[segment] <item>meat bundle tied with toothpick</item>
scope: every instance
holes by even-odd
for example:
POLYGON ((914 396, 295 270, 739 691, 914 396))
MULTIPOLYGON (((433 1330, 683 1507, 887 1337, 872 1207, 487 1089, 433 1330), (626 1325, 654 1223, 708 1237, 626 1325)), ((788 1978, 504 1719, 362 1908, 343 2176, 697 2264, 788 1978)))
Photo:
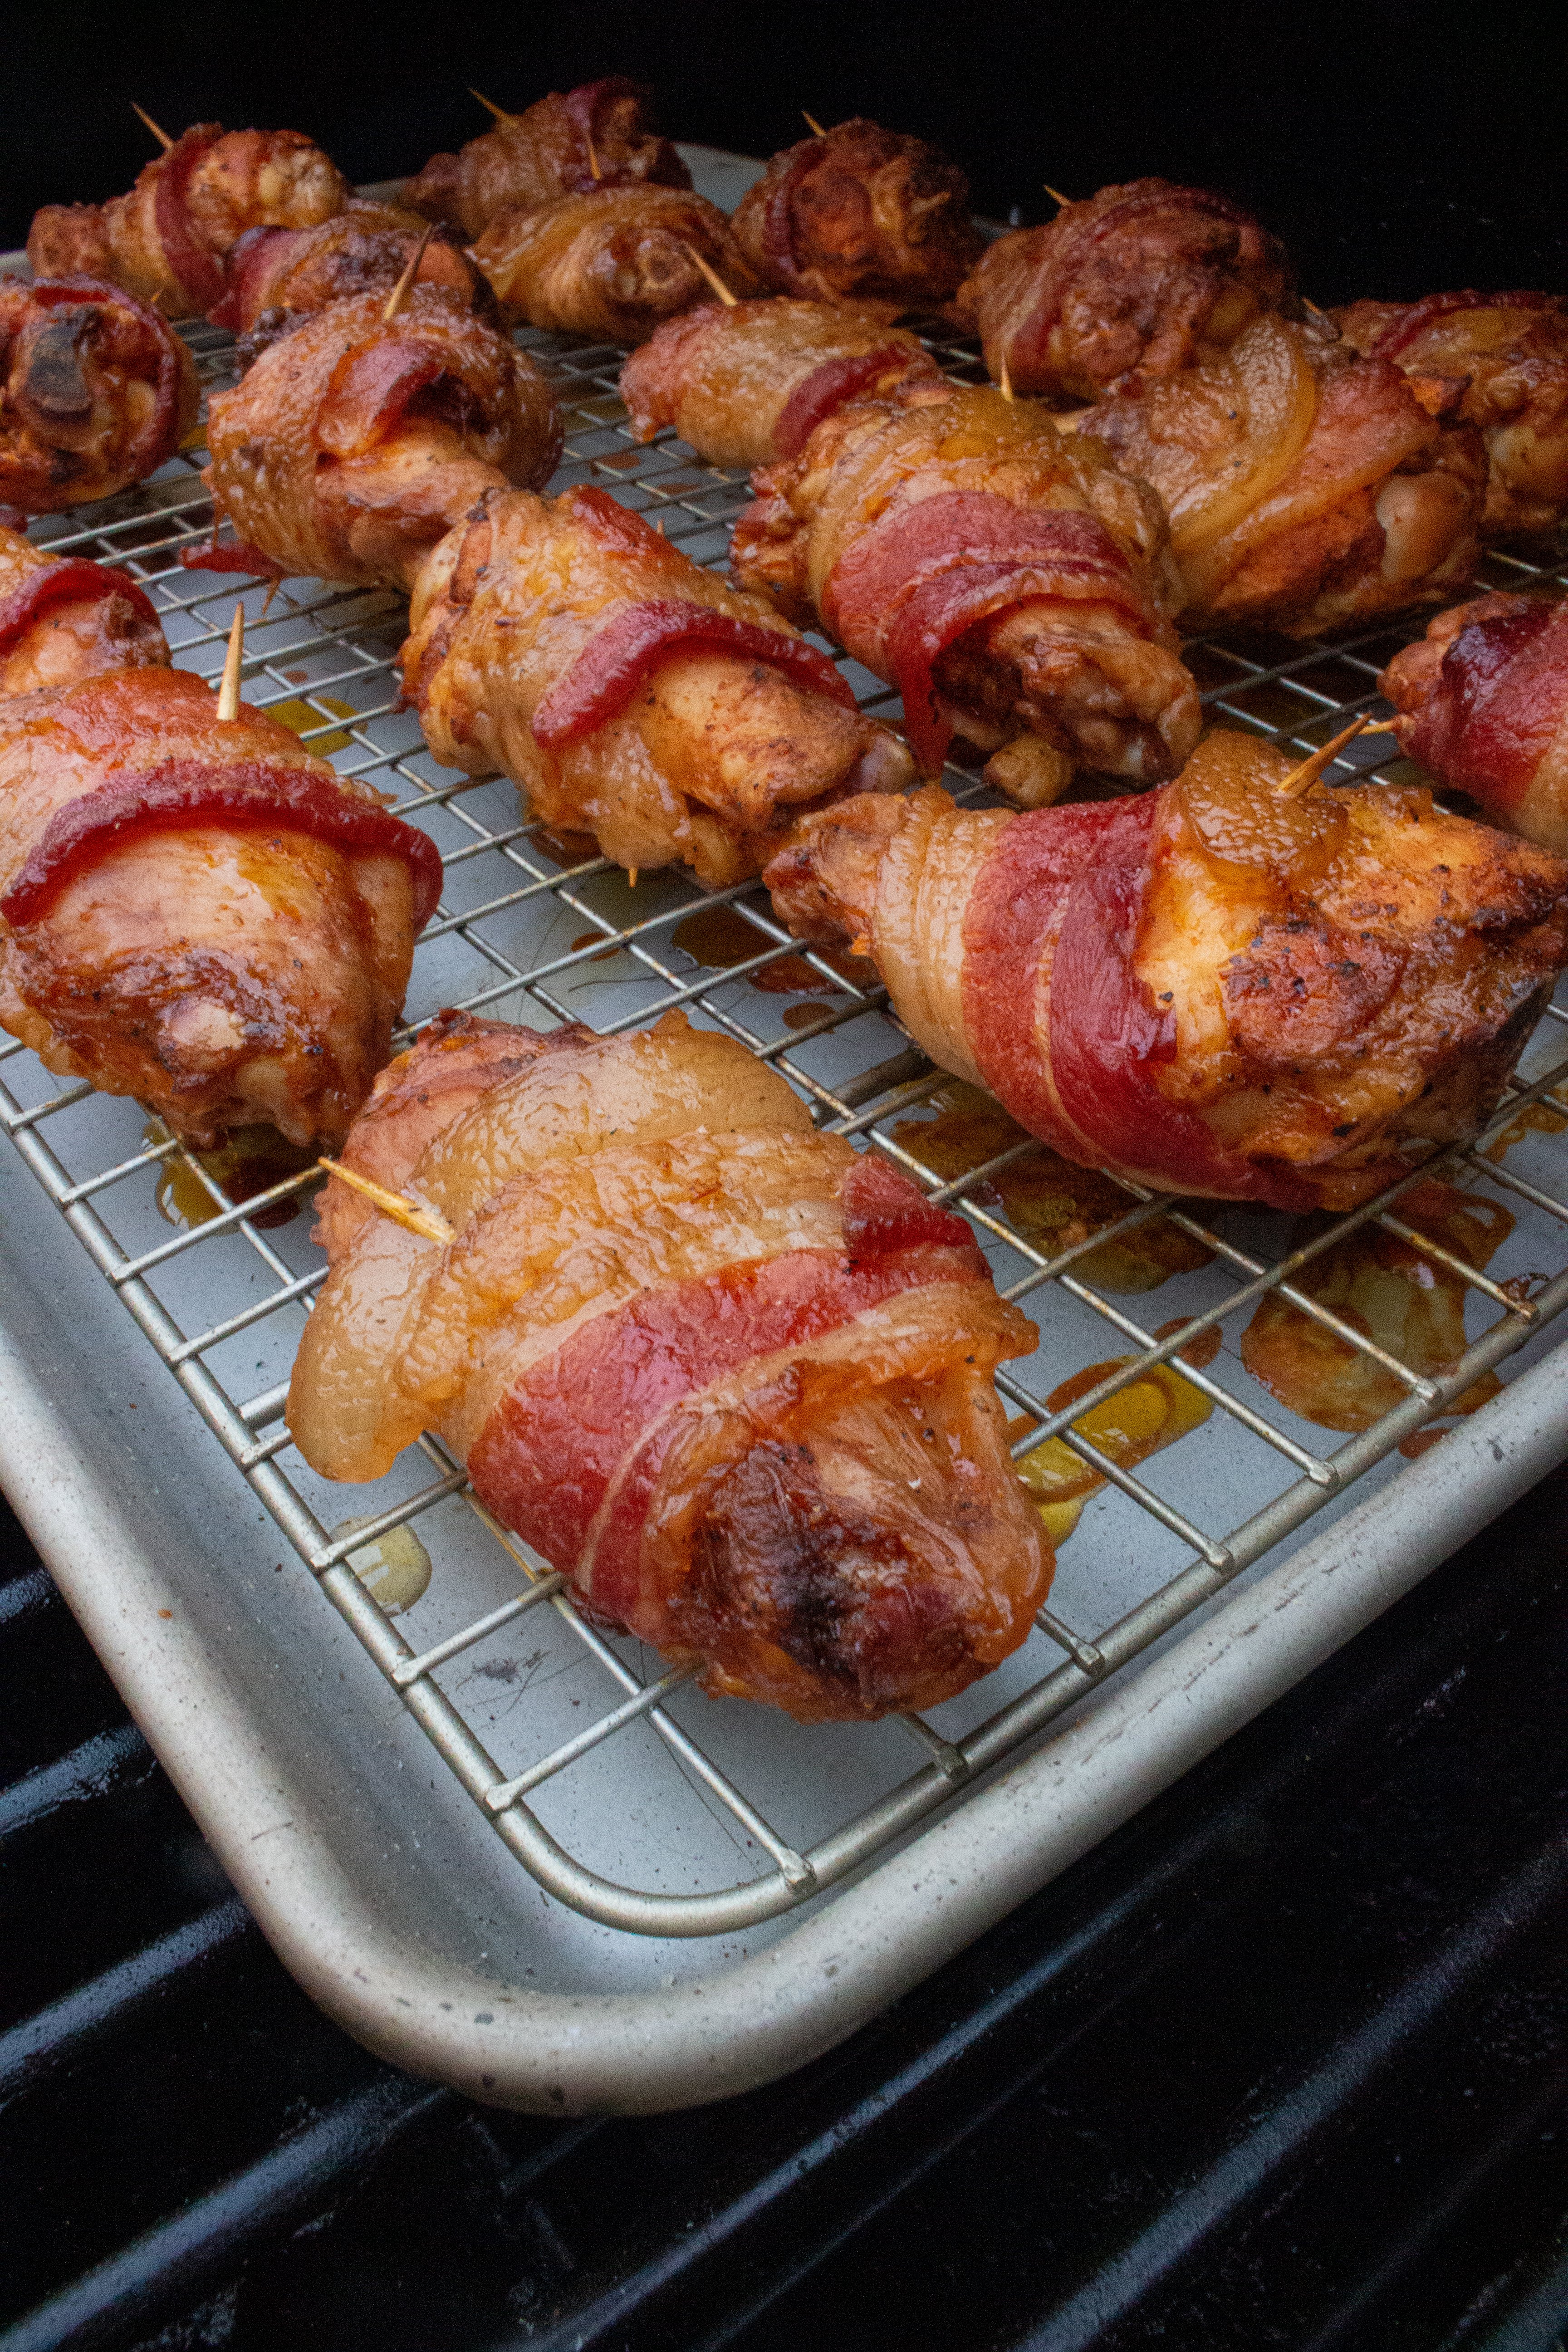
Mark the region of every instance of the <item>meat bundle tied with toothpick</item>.
POLYGON ((1010 401, 1002 392, 915 380, 891 400, 851 403, 816 426, 800 455, 756 475, 757 501, 739 518, 732 544, 735 576, 795 618, 818 621, 858 660, 900 691, 910 741, 924 773, 936 774, 954 734, 992 755, 987 778, 1032 804, 1058 797, 1079 764, 1147 783, 1173 774, 1197 739, 1197 692, 1178 655, 1169 615, 1180 599, 1162 509, 1152 490, 1117 472, 1098 443, 1062 435, 1038 404, 1010 401))
POLYGON ((412 268, 411 282, 439 288, 492 321, 499 314, 489 282, 471 258, 435 225, 399 206, 357 200, 328 221, 302 229, 260 227, 247 232, 231 255, 225 294, 211 314, 213 323, 232 329, 239 339, 241 361, 247 362, 269 341, 339 300, 374 292, 388 298, 412 268))
POLYGON ((238 622, 223 693, 158 661, 162 637, 139 590, 92 565, 14 566, 31 610, 9 644, 0 710, 0 1023, 57 1073, 139 1098, 186 1140, 207 1145, 233 1127, 268 1123, 295 1143, 342 1135, 387 1056, 418 930, 439 898, 439 858, 427 836, 389 815, 379 793, 340 777, 277 721, 238 704, 238 622))
POLYGON ((511 113, 472 93, 496 118, 496 126, 455 153, 437 153, 403 189, 403 202, 418 213, 446 224, 471 241, 480 238, 500 213, 533 210, 592 189, 646 184, 689 190, 690 175, 673 147, 651 129, 651 91, 622 77, 607 77, 564 93, 552 93, 519 113, 511 113))
POLYGON ((896 739, 862 715, 834 666, 767 607, 705 572, 603 491, 583 488, 550 500, 511 487, 548 473, 555 445, 531 407, 539 380, 504 341, 436 290, 416 288, 391 320, 375 296, 333 306, 262 353, 236 390, 214 398, 209 430, 215 503, 239 533, 240 549, 217 548, 212 562, 413 588, 411 634, 402 659, 406 687, 438 760, 484 774, 498 767, 528 790, 534 813, 557 827, 595 833, 607 854, 633 867, 685 860, 712 884, 741 879, 780 846, 800 809, 837 792, 885 789, 909 779, 911 763, 896 739))
POLYGON ((1426 790, 1366 784, 1330 790, 1258 738, 1219 731, 1205 739, 1176 782, 1140 797, 1016 814, 965 810, 934 789, 911 799, 853 801, 813 817, 765 877, 781 916, 806 938, 872 954, 900 1021, 937 1064, 993 1092, 1023 1126, 1070 1159, 1161 1192, 1204 1194, 1298 1210, 1352 1206, 1407 1171, 1423 1148, 1470 1133, 1493 1106, 1568 957, 1568 864, 1436 808, 1426 790))
POLYGON ((1430 623, 1425 638, 1403 649, 1385 668, 1379 685, 1397 709, 1393 728, 1404 751, 1441 783, 1470 794, 1493 821, 1560 855, 1568 855, 1568 606, 1548 596, 1494 593, 1441 613, 1430 623))
POLYGON ((708 300, 714 279, 731 291, 753 292, 756 282, 720 208, 690 191, 634 183, 567 195, 540 208, 499 213, 472 247, 472 258, 487 277, 508 320, 534 327, 628 345, 639 343, 664 321, 708 300))
POLYGON ((996 1292, 965 1222, 931 1205, 889 1165, 816 1131, 799 1097, 741 1045, 668 1013, 648 1032, 600 1038, 574 1024, 547 1034, 450 1015, 384 1075, 322 1198, 321 1232, 331 1269, 300 1349, 287 1410, 293 1441, 319 1474, 350 1481, 377 1477, 423 1429, 435 1430, 466 1466, 480 1501, 566 1576, 592 1618, 699 1669, 709 1691, 766 1700, 805 1720, 871 1718, 952 1697, 1023 1642, 1050 1583, 1051 1547, 1013 1468, 992 1376, 999 1361, 1029 1350, 1033 1329, 996 1292))
POLYGON ((245 232, 258 226, 306 227, 342 211, 351 192, 328 155, 297 131, 225 131, 218 124, 199 124, 174 142, 152 126, 166 151, 142 170, 131 192, 104 205, 48 205, 35 215, 27 243, 28 258, 38 276, 86 275, 110 282, 174 318, 207 314, 223 298, 227 260, 245 232))
POLYGON ((195 420, 199 399, 196 372, 185 345, 158 313, 116 287, 85 277, 0 279, 0 502, 28 514, 58 511, 102 499, 150 476, 172 457, 195 420))

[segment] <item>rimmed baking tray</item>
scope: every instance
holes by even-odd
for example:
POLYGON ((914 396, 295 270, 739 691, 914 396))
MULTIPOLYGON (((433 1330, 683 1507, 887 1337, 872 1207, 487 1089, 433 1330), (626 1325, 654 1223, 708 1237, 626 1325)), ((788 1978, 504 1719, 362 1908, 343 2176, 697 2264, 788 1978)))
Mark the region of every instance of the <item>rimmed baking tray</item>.
MULTIPOLYGON (((141 490, 38 533, 130 569, 159 604, 179 662, 212 675, 237 595, 250 613, 247 698, 279 711, 336 765, 388 789, 443 849, 447 894, 416 958, 409 1021, 448 1004, 625 1029, 678 1004, 776 1063, 826 1127, 888 1153, 969 1214, 998 1275, 1041 1326, 1040 1349, 1005 1381, 1027 1448, 1055 1436, 1103 1482, 1068 1539, 1039 1630, 996 1675, 926 1719, 802 1729, 762 1708, 705 1699, 646 1653, 583 1626, 561 1585, 473 1503, 455 1465, 427 1441, 372 1489, 328 1488, 293 1454, 279 1417, 290 1358, 322 1265, 305 1215, 277 1223, 310 1180, 292 1174, 245 1202, 124 1104, 55 1080, 18 1047, 0 1055, 0 1111, 16 1147, 0 1171, 6 1287, 0 1316, 0 1475, 70 1601, 225 1864, 288 1964, 347 2027, 394 2060, 498 2102, 546 2110, 673 2106, 758 2084, 830 2043, 981 1929, 1314 1664, 1568 1449, 1568 1360, 1549 1327, 1568 1299, 1568 1170, 1550 1094, 1568 1076, 1568 1010, 1545 1020, 1499 1118, 1441 1171, 1471 1205, 1448 1227, 1395 1196, 1322 1231, 1210 1203, 1174 1209, 1131 1192, 1063 1223, 1031 1146, 992 1137, 980 1165, 952 1170, 965 1112, 870 991, 789 940, 755 888, 706 895, 678 874, 628 877, 531 825, 510 787, 437 770, 392 690, 402 611, 392 599, 293 582, 277 596, 177 568, 177 549, 210 528, 195 447, 141 490), (1377 1412, 1342 1440, 1294 1415, 1242 1362, 1242 1335, 1281 1297, 1345 1364, 1377 1412), (1146 1461, 1094 1446, 1096 1399, 1135 1402, 1179 1349, 1189 1433, 1146 1461), (1447 1320, 1384 1344, 1359 1321, 1353 1267, 1374 1264, 1447 1320), (1510 1385, 1411 1464, 1395 1452, 1506 1361, 1510 1385), (1090 1363, 1107 1367, 1092 1391, 1047 1402, 1090 1363)), ((595 479, 657 519, 700 561, 720 562, 745 481, 699 465, 679 443, 633 444, 615 389, 619 353, 526 336, 567 407, 566 482, 595 479)), ((1322 646, 1202 644, 1190 651, 1212 711, 1308 750, 1368 702, 1399 629, 1322 646)), ((731 203, 752 165, 690 150, 700 180, 731 203)), ((202 328, 191 339, 209 379, 228 369, 227 339, 202 328)), ((933 332, 944 365, 977 376, 973 349, 933 332)), ((897 714, 885 688, 846 666, 867 707, 897 714)), ((1497 585, 1538 570, 1494 559, 1497 585)))

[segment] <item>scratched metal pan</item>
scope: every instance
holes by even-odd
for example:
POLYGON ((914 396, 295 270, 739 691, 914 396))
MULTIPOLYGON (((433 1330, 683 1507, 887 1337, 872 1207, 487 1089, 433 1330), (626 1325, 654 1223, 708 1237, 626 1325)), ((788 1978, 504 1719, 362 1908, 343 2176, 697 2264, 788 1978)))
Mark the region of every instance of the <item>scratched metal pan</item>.
MULTIPOLYGON (((1005 1381, 1024 1450, 1055 1435, 1100 1483, 1063 1548, 1050 1605, 1025 1648, 983 1685, 924 1719, 804 1729, 763 1708, 709 1700, 636 1644, 594 1634, 540 1563, 486 1518, 437 1445, 416 1447, 374 1487, 330 1488, 292 1453, 279 1412, 295 1345, 321 1270, 298 1171, 245 1201, 152 1129, 139 1108, 58 1082, 18 1047, 0 1056, 0 1111, 15 1147, 0 1160, 0 1476, 89 1637, 284 1961, 344 2025, 393 2060, 499 2103, 546 2111, 675 2107, 762 2083, 834 2042, 1031 1892, 1330 1652, 1568 1450, 1568 1354, 1552 1322, 1568 1302, 1568 1134, 1544 1097, 1568 1078, 1568 1008, 1546 1018, 1491 1129, 1439 1171, 1467 1198, 1447 1240, 1409 1222, 1398 1197, 1309 1234, 1269 1214, 1123 1196, 1112 1227, 1056 1245, 1029 1214, 1016 1153, 952 1174, 953 1099, 872 992, 798 954, 754 888, 708 895, 677 874, 627 877, 531 826, 510 787, 437 770, 393 693, 402 611, 391 599, 293 582, 265 614, 257 589, 180 570, 177 551, 210 530, 195 446, 142 489, 37 534, 123 565, 148 586, 182 664, 213 675, 237 594, 251 613, 247 698, 278 711, 343 772, 369 776, 434 836, 447 864, 443 908, 416 957, 410 1023, 447 1003, 617 1030, 679 1006, 775 1063, 826 1127, 889 1154, 969 1213, 998 1276, 1040 1327, 1040 1349, 1005 1381), (1242 1362, 1243 1337, 1283 1287, 1381 1410, 1357 1434, 1329 1432, 1290 1412, 1242 1362), (1052 1391, 1092 1363, 1133 1410, 1179 1344, 1189 1433, 1142 1462, 1096 1449, 1081 1393, 1052 1409, 1052 1391), (1425 1297, 1426 1346, 1407 1357, 1337 1309, 1336 1270, 1380 1250, 1425 1297), (1436 1416, 1449 1433, 1413 1461, 1397 1451, 1436 1416)), ((569 431, 560 483, 595 479, 658 520, 700 561, 720 562, 745 482, 702 467, 678 442, 632 443, 615 392, 618 352, 526 337, 560 384, 569 431)), ((1193 653, 1213 713, 1306 751, 1370 701, 1398 629, 1322 647, 1206 645, 1193 653)), ((731 205, 757 165, 691 149, 699 183, 731 205)), ((210 381, 231 367, 227 339, 202 328, 191 339, 210 381)), ((973 350, 933 333, 944 365, 975 375, 973 350)), ((896 718, 892 698, 849 666, 863 701, 896 718)), ((1509 585, 1532 567, 1496 561, 1488 578, 1509 585)))

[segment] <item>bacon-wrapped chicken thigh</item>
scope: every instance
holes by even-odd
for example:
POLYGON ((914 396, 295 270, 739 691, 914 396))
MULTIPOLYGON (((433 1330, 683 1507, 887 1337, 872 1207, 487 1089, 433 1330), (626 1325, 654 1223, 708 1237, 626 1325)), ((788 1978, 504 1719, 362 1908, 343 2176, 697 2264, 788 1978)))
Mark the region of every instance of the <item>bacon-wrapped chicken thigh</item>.
POLYGON ((963 1221, 931 1207, 904 1176, 814 1130, 805 1105, 740 1045, 669 1014, 651 1032, 602 1039, 575 1025, 540 1039, 500 1024, 450 1020, 387 1071, 345 1149, 346 1164, 438 1210, 455 1238, 435 1244, 327 1186, 321 1230, 332 1266, 302 1341, 290 1389, 288 1423, 307 1462, 331 1478, 373 1479, 424 1429, 436 1430, 468 1466, 477 1496, 572 1582, 592 1619, 698 1667, 709 1691, 767 1700, 803 1720, 872 1718, 952 1697, 1020 1644, 1050 1583, 1051 1549, 1012 1466, 991 1375, 999 1360, 1028 1351, 1032 1328, 999 1297, 963 1221))
POLYGON ((837 793, 888 790, 910 779, 910 758, 897 740, 858 710, 852 692, 830 662, 756 600, 734 593, 601 489, 578 488, 553 499, 495 491, 445 541, 418 578, 402 660, 405 689, 437 761, 483 775, 500 768, 527 791, 532 814, 552 826, 594 833, 605 855, 632 868, 685 860, 710 887, 743 878, 776 849, 804 806, 837 793))
POLYGON ((386 1058, 417 932, 439 897, 439 860, 428 837, 389 815, 377 794, 310 755, 285 727, 251 709, 221 722, 211 688, 188 672, 139 667, 0 702, 0 1024, 58 1073, 141 1099, 183 1138, 207 1146, 231 1127, 269 1122, 294 1142, 342 1135, 386 1058))
POLYGON ((1568 605, 1547 597, 1501 593, 1485 596, 1439 614, 1428 625, 1426 637, 1397 654, 1379 680, 1383 691, 1396 707, 1395 732, 1403 749, 1443 784, 1466 792, 1497 822, 1560 856, 1568 856, 1568 605))
POLYGON ((207 479, 217 513, 233 522, 242 547, 216 550, 211 562, 223 568, 268 570, 359 584, 409 585, 434 545, 484 491, 498 483, 534 484, 548 478, 560 454, 561 426, 553 394, 541 373, 509 341, 444 288, 418 285, 390 323, 379 291, 338 301, 260 353, 238 385, 209 402, 207 479))
POLYGON ((540 209, 499 214, 471 249, 509 320, 552 331, 625 344, 638 344, 663 321, 710 299, 711 288, 693 256, 700 256, 732 291, 750 292, 756 284, 731 236, 728 219, 717 206, 691 191, 635 184, 565 196, 540 209))
POLYGON ((0 526, 0 699, 48 688, 66 688, 104 671, 169 664, 169 650, 154 606, 142 590, 124 574, 90 561, 51 557, 19 534, 0 526))
POLYGON ((742 585, 772 594, 792 617, 819 619, 853 656, 901 692, 909 740, 924 773, 936 774, 954 731, 993 754, 989 780, 1032 805, 1058 796, 1078 763, 1148 782, 1173 774, 1197 739, 1197 691, 1179 658, 1166 613, 1178 600, 1158 499, 1142 485, 1119 475, 1095 443, 1061 435, 1038 404, 1008 401, 995 390, 913 384, 900 402, 850 404, 819 425, 799 457, 758 473, 758 500, 738 519, 733 543, 734 573, 742 585))
POLYGON ((1251 215, 1224 197, 1153 177, 1103 188, 1087 201, 1066 204, 1051 223, 1011 232, 987 247, 955 299, 954 310, 980 336, 991 377, 1019 391, 1094 402, 1121 379, 1166 375, 1220 359, 1251 322, 1265 311, 1303 316, 1285 249, 1251 215))
POLYGON ((503 211, 532 209, 596 187, 647 184, 689 189, 690 174, 671 144, 653 131, 650 116, 652 92, 623 77, 607 77, 563 94, 551 93, 520 114, 502 117, 494 130, 471 141, 458 154, 437 153, 401 191, 404 204, 427 217, 445 222, 471 242, 503 211))
POLYGON ((156 312, 115 287, 89 278, 0 278, 0 501, 26 513, 49 512, 103 499, 145 478, 168 460, 196 417, 200 394, 193 362, 183 341, 156 312))
MULTIPOLYGON (((269 342, 335 301, 375 291, 388 297, 403 277, 430 224, 416 215, 395 205, 356 200, 331 219, 305 229, 259 228, 246 233, 230 257, 226 293, 211 313, 212 322, 236 331, 247 362, 269 342)), ((442 288, 481 315, 494 320, 498 314, 488 279, 444 232, 430 238, 418 262, 416 283, 442 288)))
POLYGON ((1439 412, 1430 414, 1409 380, 1388 361, 1364 360, 1319 329, 1267 315, 1257 320, 1220 362, 1146 383, 1139 396, 1110 398, 1074 419, 1079 432, 1100 437, 1126 473, 1153 485, 1170 515, 1171 545, 1187 588, 1182 619, 1188 629, 1244 623, 1302 638, 1442 599, 1468 580, 1477 555, 1486 457, 1474 427, 1448 421, 1456 387, 1427 394, 1439 412))
POLYGON ((810 939, 850 940, 875 958, 900 1018, 934 1061, 994 1093, 1013 1117, 1066 1157, 1163 1192, 1256 1201, 1289 1210, 1349 1207, 1403 1172, 1406 1140, 1449 1141, 1479 1124, 1494 1103, 1568 954, 1568 864, 1436 808, 1425 789, 1318 786, 1296 799, 1276 791, 1292 763, 1260 739, 1218 731, 1205 740, 1177 782, 1147 795, 1018 814, 963 810, 935 789, 908 800, 856 800, 812 816, 765 877, 782 917, 810 939))
POLYGON ((27 243, 28 258, 38 276, 85 275, 110 281, 174 318, 207 313, 223 297, 225 264, 245 231, 259 226, 306 227, 342 210, 351 192, 329 157, 307 138, 294 131, 225 131, 216 124, 195 125, 141 173, 132 192, 103 205, 47 205, 35 215, 27 243))
POLYGON ((982 252, 984 241, 970 215, 968 178, 940 150, 917 137, 891 132, 867 120, 853 119, 774 155, 765 174, 743 197, 732 218, 733 235, 761 283, 781 293, 870 310, 889 320, 908 311, 938 311, 949 303, 982 252))
POLYGON ((1489 541, 1536 536, 1554 530, 1568 513, 1568 299, 1532 291, 1484 294, 1472 289, 1428 297, 1412 305, 1362 300, 1331 314, 1347 341, 1364 355, 1392 362, 1413 378, 1462 386, 1456 413, 1483 432, 1489 476, 1481 534, 1489 541))
POLYGON ((731 304, 707 303, 660 326, 621 371, 620 390, 638 437, 646 442, 668 426, 709 463, 747 470, 798 456, 816 425, 849 401, 890 397, 907 383, 940 382, 938 364, 915 334, 836 305, 774 297, 731 304))

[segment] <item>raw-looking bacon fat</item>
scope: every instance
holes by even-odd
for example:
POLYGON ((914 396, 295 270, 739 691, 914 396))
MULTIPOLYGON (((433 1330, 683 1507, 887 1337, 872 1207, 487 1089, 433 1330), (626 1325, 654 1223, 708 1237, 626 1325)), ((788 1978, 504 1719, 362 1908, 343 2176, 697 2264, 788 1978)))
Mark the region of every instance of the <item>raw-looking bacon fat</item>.
POLYGON ((1399 712, 1394 725, 1402 748, 1442 783, 1469 793, 1495 820, 1559 855, 1568 854, 1568 607, 1542 596, 1493 594, 1442 613, 1429 625, 1426 638, 1397 654, 1379 682, 1399 712))
POLYGON ((700 1668, 708 1689, 768 1699, 803 1718, 865 1718, 952 1696, 1023 1641, 1050 1580, 1050 1551, 1012 1467, 991 1377, 997 1362, 1031 1346, 1031 1328, 997 1297, 965 1223, 930 1205, 900 1173, 814 1131, 799 1098, 736 1044, 668 1014, 651 1032, 605 1040, 574 1027, 543 1037, 449 1015, 384 1076, 346 1149, 346 1162, 442 1210, 456 1234, 445 1248, 323 1195, 331 1271, 303 1341, 289 1395, 289 1424, 306 1458, 328 1476, 373 1478, 422 1426, 437 1430, 466 1460, 479 1497, 574 1582, 590 1614, 700 1668))
POLYGON ((935 791, 896 803, 849 801, 813 817, 765 876, 781 918, 824 944, 850 940, 873 955, 903 1024, 938 1063, 994 1092, 1017 1119, 1068 1158, 1154 1190, 1259 1202, 1286 1209, 1350 1206, 1403 1171, 1405 1141, 1447 1142, 1479 1123, 1494 1102, 1568 951, 1568 865, 1433 807, 1429 794, 1379 786, 1318 790, 1290 801, 1273 791, 1290 763, 1259 740, 1219 731, 1206 739, 1176 783, 1138 799, 1008 815, 963 810, 935 791))

